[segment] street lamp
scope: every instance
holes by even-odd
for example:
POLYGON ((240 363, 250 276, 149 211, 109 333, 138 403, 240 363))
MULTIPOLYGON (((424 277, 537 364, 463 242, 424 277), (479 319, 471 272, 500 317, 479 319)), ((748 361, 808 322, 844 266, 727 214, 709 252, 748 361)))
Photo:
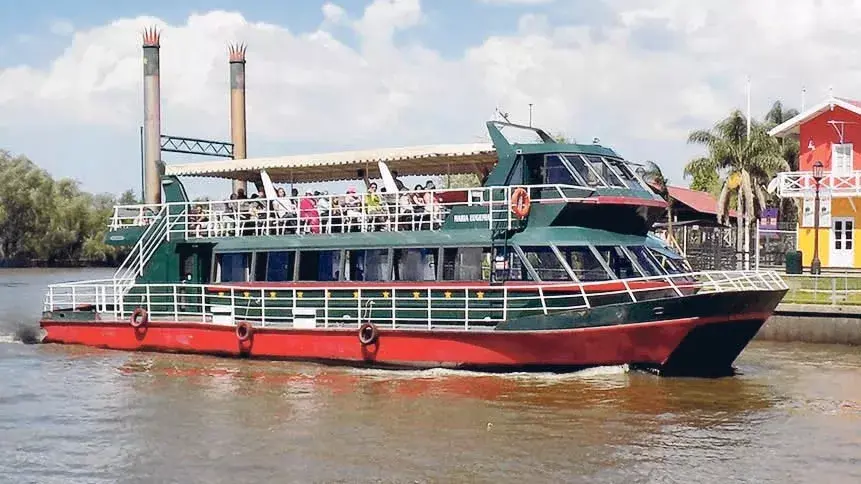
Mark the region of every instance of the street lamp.
POLYGON ((821 263, 819 257, 819 246, 818 242, 820 209, 820 183, 824 175, 824 167, 822 162, 817 160, 813 165, 813 178, 815 182, 814 217, 814 252, 810 272, 814 275, 819 275, 821 272, 821 263))

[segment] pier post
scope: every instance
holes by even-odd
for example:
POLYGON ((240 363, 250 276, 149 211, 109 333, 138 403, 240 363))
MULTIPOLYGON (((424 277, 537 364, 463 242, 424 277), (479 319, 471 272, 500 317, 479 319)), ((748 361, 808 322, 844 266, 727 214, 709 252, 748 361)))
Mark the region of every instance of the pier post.
MULTIPOLYGON (((242 44, 230 44, 229 49, 230 81, 230 109, 231 141, 234 146, 234 159, 243 159, 247 158, 246 145, 246 128, 245 61, 246 46, 242 44)), ((233 180, 232 189, 235 194, 240 188, 247 193, 247 181, 233 180)))
POLYGON ((161 157, 160 98, 160 61, 159 57, 160 43, 160 33, 154 26, 143 31, 143 65, 144 87, 144 199, 146 204, 161 204, 161 175, 163 171, 161 157))

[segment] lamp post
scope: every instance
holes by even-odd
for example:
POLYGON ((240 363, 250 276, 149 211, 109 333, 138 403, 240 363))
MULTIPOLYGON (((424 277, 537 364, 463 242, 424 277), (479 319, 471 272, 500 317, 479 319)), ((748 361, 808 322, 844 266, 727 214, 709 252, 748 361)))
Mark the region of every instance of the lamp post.
POLYGON ((820 183, 824 175, 824 167, 822 162, 817 160, 813 165, 813 178, 815 182, 814 217, 814 249, 813 258, 810 271, 812 275, 819 275, 821 272, 821 263, 819 257, 819 244, 818 244, 820 208, 820 183))

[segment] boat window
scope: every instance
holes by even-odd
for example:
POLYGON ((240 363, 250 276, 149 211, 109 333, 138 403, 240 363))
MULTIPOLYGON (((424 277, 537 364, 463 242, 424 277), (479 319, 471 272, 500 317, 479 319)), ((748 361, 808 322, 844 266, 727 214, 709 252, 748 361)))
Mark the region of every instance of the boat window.
POLYGON ((586 158, 594 170, 612 187, 620 187, 625 188, 626 186, 619 177, 607 163, 599 156, 591 155, 587 155, 586 158))
POLYGON ((407 281, 432 281, 436 280, 437 261, 438 249, 426 249, 412 248, 410 249, 396 249, 394 252, 394 280, 407 281))
POLYGON ((335 250, 319 251, 312 250, 301 252, 299 258, 299 275, 298 280, 303 281, 335 281, 339 280, 340 274, 340 266, 341 250, 335 250))
POLYGON ((526 259, 535 271, 541 281, 570 281, 571 279, 568 273, 554 251, 550 247, 538 246, 526 246, 521 248, 526 259))
POLYGON ((663 270, 664 270, 669 274, 679 274, 688 272, 681 260, 675 260, 661 253, 651 249, 648 250, 654 258, 663 270))
POLYGON ((621 248, 616 246, 596 246, 597 251, 599 252, 616 276, 623 279, 641 277, 641 276, 634 267, 633 264, 621 248))
POLYGON ((575 176, 563 161, 561 156, 557 155, 549 155, 544 158, 544 184, 552 185, 557 184, 583 186, 584 182, 575 177, 575 176))
POLYGON ((489 280, 491 269, 490 251, 488 248, 474 247, 462 247, 460 248, 447 248, 443 249, 443 280, 471 281, 484 280, 489 280))
POLYGON ((581 246, 571 246, 569 247, 559 247, 566 261, 579 281, 585 282, 594 281, 602 281, 611 279, 611 276, 607 272, 601 263, 589 247, 581 246))
POLYGON ((564 156, 579 178, 585 181, 586 185, 591 187, 606 186, 606 184, 600 177, 595 170, 592 169, 590 164, 581 156, 572 154, 564 156))
POLYGON ((253 281, 265 281, 268 256, 267 252, 259 252, 253 255, 252 259, 254 267, 252 272, 253 274, 253 281))
POLYGON ((219 277, 217 277, 217 282, 246 282, 249 278, 249 272, 250 254, 246 253, 225 253, 217 255, 217 261, 219 272, 219 277))
POLYGON ((517 281, 532 281, 533 279, 526 266, 513 248, 509 247, 495 248, 492 262, 493 280, 498 281, 512 280, 517 281))
MULTIPOLYGON (((295 255, 293 251, 285 251, 281 252, 271 252, 266 254, 266 271, 265 280, 274 282, 289 281, 293 281, 294 271, 294 265, 295 255)), ((259 257, 264 254, 258 254, 259 257)))
POLYGON ((624 160, 605 158, 605 161, 613 167, 626 185, 630 188, 640 188, 641 186, 633 172, 624 160))
POLYGON ((388 249, 370 249, 368 250, 354 250, 348 251, 345 279, 353 281, 385 281, 390 279, 389 275, 390 273, 388 257, 388 249))
POLYGON ((663 275, 664 273, 659 264, 652 256, 650 252, 645 247, 639 246, 628 247, 628 249, 634 256, 640 267, 645 271, 647 276, 656 276, 663 275))

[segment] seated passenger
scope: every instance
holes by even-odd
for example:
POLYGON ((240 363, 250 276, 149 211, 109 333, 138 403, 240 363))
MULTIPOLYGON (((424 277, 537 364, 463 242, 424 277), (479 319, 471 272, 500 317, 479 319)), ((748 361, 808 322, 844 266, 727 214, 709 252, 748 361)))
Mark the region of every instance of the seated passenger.
POLYGON ((361 211, 362 201, 357 194, 355 186, 349 186, 343 201, 342 212, 342 217, 345 225, 344 232, 351 232, 355 230, 357 226, 361 226, 364 219, 363 215, 361 211))
POLYGON ((411 194, 412 202, 413 217, 412 218, 414 230, 422 230, 422 223, 425 216, 425 195, 423 191, 423 186, 419 184, 415 185, 413 193, 411 194))
POLYGON ((284 234, 289 232, 295 232, 297 217, 297 210, 295 205, 291 199, 286 196, 286 190, 282 187, 277 188, 277 199, 273 201, 274 208, 274 212, 276 219, 276 234, 284 234))

